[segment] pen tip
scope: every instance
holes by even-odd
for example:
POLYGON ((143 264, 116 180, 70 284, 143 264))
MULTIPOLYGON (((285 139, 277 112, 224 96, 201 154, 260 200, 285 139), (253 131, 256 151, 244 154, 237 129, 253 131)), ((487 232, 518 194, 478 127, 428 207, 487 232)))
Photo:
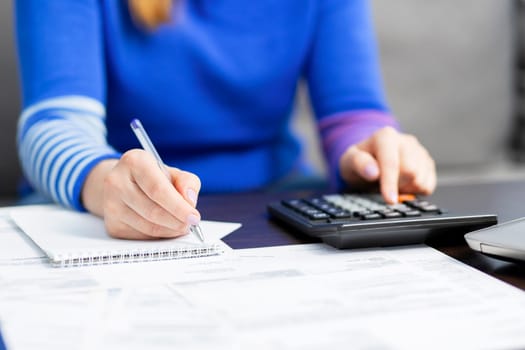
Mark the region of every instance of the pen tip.
POLYGON ((201 227, 198 225, 197 224, 196 229, 197 233, 201 241, 204 242, 205 240, 201 227))
POLYGON ((140 121, 136 118, 132 119, 132 120, 130 124, 132 128, 139 128, 140 126, 140 121))

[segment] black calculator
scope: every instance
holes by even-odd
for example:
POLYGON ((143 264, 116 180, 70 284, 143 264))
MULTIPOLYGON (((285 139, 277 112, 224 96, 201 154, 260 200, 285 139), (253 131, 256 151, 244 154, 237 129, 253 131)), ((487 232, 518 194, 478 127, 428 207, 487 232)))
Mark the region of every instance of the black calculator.
POLYGON ((386 203, 379 194, 328 194, 319 196, 304 198, 296 198, 268 204, 268 210, 271 216, 287 226, 309 236, 320 238, 323 242, 338 248, 358 248, 399 245, 422 243, 435 239, 457 237, 462 238, 465 233, 492 225, 497 224, 497 214, 461 214, 452 213, 432 202, 427 198, 410 195, 400 196, 400 201, 396 204, 391 205, 386 203))

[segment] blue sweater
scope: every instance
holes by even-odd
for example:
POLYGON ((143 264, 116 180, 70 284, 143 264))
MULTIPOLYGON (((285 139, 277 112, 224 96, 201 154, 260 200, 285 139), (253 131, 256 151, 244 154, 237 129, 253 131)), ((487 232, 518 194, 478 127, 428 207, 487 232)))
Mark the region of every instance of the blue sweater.
POLYGON ((80 191, 88 173, 100 160, 119 157, 125 150, 140 147, 128 125, 132 118, 140 118, 166 163, 196 173, 201 179, 203 192, 229 192, 261 188, 281 178, 298 166, 300 159, 300 146, 288 128, 298 80, 303 77, 307 83, 333 177, 337 176, 337 161, 344 148, 366 137, 378 128, 396 123, 387 113, 379 75, 376 49, 371 27, 368 0, 187 0, 174 8, 174 21, 149 34, 134 25, 124 0, 27 0, 15 2, 17 43, 22 83, 23 105, 18 134, 19 151, 25 175, 34 188, 65 206, 81 209, 80 191))

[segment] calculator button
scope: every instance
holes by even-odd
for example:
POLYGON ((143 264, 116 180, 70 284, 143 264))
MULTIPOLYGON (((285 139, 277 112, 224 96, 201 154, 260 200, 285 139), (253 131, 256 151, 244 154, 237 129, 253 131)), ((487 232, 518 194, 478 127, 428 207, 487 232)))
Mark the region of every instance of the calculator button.
POLYGON ((330 213, 330 215, 334 218, 340 219, 345 218, 350 218, 352 217, 352 213, 346 210, 340 210, 333 213, 330 213))
POLYGON ((412 208, 398 208, 394 211, 396 211, 404 215, 406 214, 404 213, 410 212, 416 210, 412 208))
POLYGON ((424 212, 439 212, 439 208, 436 205, 430 204, 422 206, 419 208, 424 212))
POLYGON ((308 214, 308 212, 313 210, 317 211, 318 210, 310 206, 306 205, 302 204, 304 205, 298 206, 297 207, 293 209, 295 209, 300 212, 304 214, 308 214))
POLYGON ((311 205, 318 208, 327 208, 332 207, 332 205, 326 201, 320 198, 311 198, 304 201, 311 205))
POLYGON ((436 205, 432 204, 425 200, 416 200, 412 201, 406 201, 405 203, 411 207, 417 210, 427 213, 435 212, 438 213, 439 209, 436 205))
POLYGON ((398 202, 401 203, 407 201, 412 201, 416 199, 416 196, 412 194, 399 194, 398 197, 398 202))
POLYGON ((332 215, 336 213, 341 211, 342 210, 335 207, 329 207, 325 209, 322 210, 331 215, 332 215))
POLYGON ((306 201, 314 205, 323 204, 321 203, 326 203, 326 201, 320 198, 313 198, 306 200, 306 201))
POLYGON ((407 205, 413 208, 418 208, 419 206, 419 202, 416 200, 407 200, 409 201, 404 201, 403 204, 407 205))
POLYGON ((315 214, 324 213, 314 208, 311 208, 311 207, 301 211, 308 216, 317 215, 315 214))
POLYGON ((330 203, 323 199, 319 198, 311 198, 304 201, 311 205, 315 207, 323 210, 327 210, 334 207, 334 205, 330 203))
POLYGON ((407 211, 403 212, 403 215, 407 217, 410 217, 421 216, 421 212, 417 210, 409 210, 411 211, 407 211))
POLYGON ((361 218, 361 219, 366 220, 380 219, 383 217, 380 214, 372 212, 372 213, 362 215, 361 218))
POLYGON ((412 210, 412 208, 404 204, 398 203, 399 204, 395 204, 388 206, 391 210, 392 209, 402 212, 412 210))
POLYGON ((403 216, 400 212, 394 211, 389 212, 381 213, 381 216, 382 214, 384 218, 398 218, 403 216))
POLYGON ((317 206, 315 206, 324 211, 334 210, 335 208, 331 205, 327 203, 322 203, 324 204, 321 204, 317 206))
POLYGON ((308 217, 313 220, 329 219, 329 215, 323 212, 318 211, 318 212, 308 214, 308 217))

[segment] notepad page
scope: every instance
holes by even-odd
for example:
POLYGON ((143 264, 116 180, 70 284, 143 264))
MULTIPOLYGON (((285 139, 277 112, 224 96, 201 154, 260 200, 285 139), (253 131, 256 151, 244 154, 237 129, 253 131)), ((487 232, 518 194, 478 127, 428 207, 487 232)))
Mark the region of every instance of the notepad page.
POLYGON ((9 265, 21 263, 27 263, 31 261, 39 261, 45 258, 45 253, 21 231, 13 221, 9 215, 11 207, 0 208, 0 266, 4 265, 9 265))
POLYGON ((66 257, 73 258, 110 256, 127 253, 154 252, 167 252, 188 249, 211 248, 220 245, 221 249, 229 249, 226 245, 220 241, 220 237, 238 228, 241 224, 219 222, 201 221, 201 227, 206 238, 206 242, 202 243, 197 236, 191 233, 184 236, 172 239, 150 240, 131 240, 117 239, 110 237, 105 229, 103 220, 91 214, 76 212, 56 206, 52 209, 33 208, 30 206, 12 210, 9 215, 21 229, 27 235, 45 252, 52 262, 58 262, 66 257))

